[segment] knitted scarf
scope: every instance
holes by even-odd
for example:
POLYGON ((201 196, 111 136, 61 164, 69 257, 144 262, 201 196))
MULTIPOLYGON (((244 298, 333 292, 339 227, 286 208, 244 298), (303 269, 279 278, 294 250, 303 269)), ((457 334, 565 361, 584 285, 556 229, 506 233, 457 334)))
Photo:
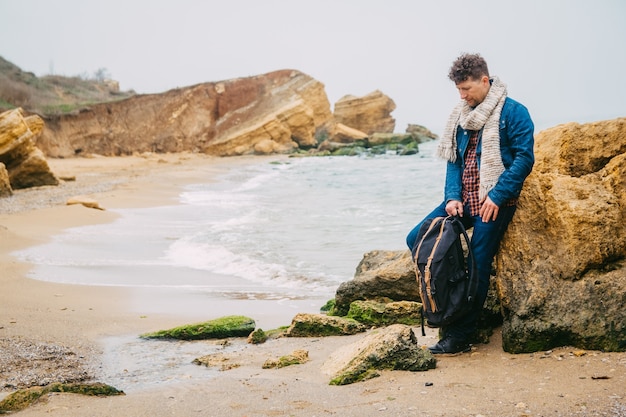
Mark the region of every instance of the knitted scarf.
POLYGON ((507 93, 506 86, 497 77, 493 77, 491 86, 488 93, 483 102, 472 109, 463 99, 453 110, 444 129, 442 137, 437 151, 437 155, 451 162, 456 162, 457 152, 456 133, 458 125, 467 130, 482 130, 482 151, 480 169, 480 189, 479 194, 481 201, 496 184, 499 177, 504 171, 500 150, 499 123, 501 112, 507 93))

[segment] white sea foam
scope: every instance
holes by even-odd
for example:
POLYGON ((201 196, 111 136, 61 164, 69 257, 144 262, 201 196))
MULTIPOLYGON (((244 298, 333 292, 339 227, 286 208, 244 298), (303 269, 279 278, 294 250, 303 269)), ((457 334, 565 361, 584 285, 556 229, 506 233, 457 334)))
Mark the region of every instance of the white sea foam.
POLYGON ((260 291, 291 296, 298 291, 305 294, 332 294, 338 284, 351 278, 364 253, 374 249, 393 250, 404 249, 404 239, 409 230, 438 203, 442 195, 444 164, 433 157, 434 143, 422 145, 422 152, 416 156, 296 158, 280 163, 259 162, 228 171, 209 183, 189 185, 180 195, 180 204, 171 206, 116 210, 120 216, 114 223, 69 229, 57 236, 49 243, 17 252, 16 256, 35 265, 31 277, 38 279, 92 285, 114 285, 192 288, 203 290, 246 293, 260 291))

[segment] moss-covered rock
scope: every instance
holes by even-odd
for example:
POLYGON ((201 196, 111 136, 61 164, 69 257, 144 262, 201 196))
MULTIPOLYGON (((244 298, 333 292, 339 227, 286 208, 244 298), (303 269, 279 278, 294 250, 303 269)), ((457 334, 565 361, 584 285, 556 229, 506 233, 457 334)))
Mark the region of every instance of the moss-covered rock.
POLYGON ((411 143, 415 143, 415 139, 412 134, 389 133, 374 133, 368 137, 367 144, 368 146, 373 147, 384 145, 390 146, 391 145, 403 144, 406 145, 411 143))
POLYGON ((366 324, 379 327, 397 323, 409 325, 419 324, 421 321, 421 303, 410 301, 398 301, 386 303, 370 300, 358 300, 351 303, 347 316, 360 322, 366 324))
POLYGON ((304 350, 296 350, 288 355, 282 356, 277 359, 270 359, 266 360, 262 367, 264 369, 276 368, 280 368, 293 365, 302 364, 309 360, 308 351, 304 350))
POLYGON ((340 317, 330 316, 322 314, 310 314, 300 313, 293 318, 291 326, 285 331, 284 335, 292 337, 315 337, 326 336, 349 335, 355 334, 367 330, 367 326, 352 319, 340 317))
POLYGON ((251 333, 249 335, 247 341, 251 344, 260 344, 266 342, 268 338, 268 336, 263 330, 259 328, 260 329, 256 329, 251 333))
POLYGON ((336 315, 331 313, 334 311, 335 304, 335 300, 334 298, 329 300, 320 308, 320 311, 330 315, 336 315))
POLYGON ((19 390, 9 395, 0 402, 0 414, 5 414, 22 410, 36 402, 44 395, 55 392, 60 393, 71 393, 94 396, 102 396, 125 395, 123 391, 118 390, 111 386, 101 383, 54 383, 49 385, 41 387, 33 387, 19 390))
POLYGON ((232 337, 247 337, 255 328, 255 320, 244 316, 226 316, 220 318, 201 323, 182 326, 170 329, 140 335, 141 338, 150 339, 168 339, 187 340, 218 339, 232 337))
POLYGON ((371 379, 380 376, 380 374, 376 369, 372 368, 370 364, 365 363, 361 363, 357 366, 356 366, 350 370, 340 374, 331 379, 328 385, 346 385, 371 379))
POLYGON ((365 380, 378 376, 378 370, 386 370, 425 371, 436 368, 436 359, 429 350, 418 345, 417 339, 410 326, 395 324, 390 326, 374 330, 364 338, 353 344, 346 346, 339 351, 334 353, 324 366, 327 373, 333 375, 329 383, 333 385, 343 385, 365 380))

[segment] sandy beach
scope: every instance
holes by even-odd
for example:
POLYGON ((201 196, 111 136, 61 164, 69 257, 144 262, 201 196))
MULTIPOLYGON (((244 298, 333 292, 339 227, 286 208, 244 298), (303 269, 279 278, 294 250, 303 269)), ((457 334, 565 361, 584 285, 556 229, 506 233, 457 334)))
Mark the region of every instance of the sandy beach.
MULTIPOLYGON (((502 352, 500 336, 497 331, 489 344, 475 346, 471 353, 450 357, 438 357, 437 369, 420 373, 383 371, 378 378, 342 387, 331 386, 324 365, 339 348, 358 340, 365 335, 323 338, 279 338, 260 345, 250 345, 244 340, 231 340, 224 352, 224 370, 197 368, 190 377, 129 391, 124 396, 94 398, 71 394, 53 394, 18 414, 22 416, 315 416, 499 416, 626 416, 626 353, 608 353, 565 347, 548 352, 514 355, 502 352), (261 369, 265 360, 289 354, 296 349, 306 349, 311 360, 304 364, 278 369, 261 369), (197 378, 197 372, 207 371, 207 377, 197 378)), ((27 347, 42 344, 70 352, 67 357, 75 370, 94 371, 104 359, 102 340, 108 337, 123 337, 219 317, 215 313, 209 318, 206 311, 181 311, 180 315, 139 314, 136 299, 159 301, 156 294, 138 294, 129 288, 68 285, 28 279, 29 265, 19 262, 10 254, 14 251, 44 242, 66 228, 113 221, 116 214, 106 209, 153 206, 175 202, 183 185, 207 181, 218 172, 248 163, 252 157, 234 158, 216 158, 193 154, 169 154, 111 158, 51 159, 48 164, 60 178, 76 178, 57 187, 17 191, 13 197, 0 201, 0 365, 20 356, 27 347), (67 199, 81 194, 95 199, 104 210, 64 204, 67 199)), ((275 324, 277 311, 242 311, 245 315, 261 317, 262 324, 275 324)), ((419 344, 429 345, 436 341, 435 330, 430 330, 426 337, 418 336, 419 344)), ((0 381, 20 376, 9 375, 0 366, 0 381)), ((11 388, 0 387, 0 399, 12 392, 11 388)), ((33 370, 53 376, 55 369, 33 370)), ((29 366, 19 372, 29 373, 29 366)))

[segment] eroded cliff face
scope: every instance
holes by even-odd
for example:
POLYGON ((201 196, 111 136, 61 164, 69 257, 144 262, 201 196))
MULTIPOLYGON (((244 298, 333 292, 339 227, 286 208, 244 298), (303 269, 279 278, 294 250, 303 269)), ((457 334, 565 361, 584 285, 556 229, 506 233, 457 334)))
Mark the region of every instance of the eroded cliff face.
POLYGON ((126 155, 138 152, 203 152, 220 156, 265 153, 289 152, 295 148, 316 147, 315 131, 333 119, 323 84, 296 70, 283 70, 257 76, 203 84, 172 90, 162 94, 138 95, 122 101, 95 105, 73 114, 48 119, 36 145, 51 157, 69 157, 84 154, 98 154, 108 156, 126 155))
POLYGON ((573 345, 589 349, 626 350, 626 211, 626 117, 614 120, 586 124, 568 123, 541 132, 535 137, 536 166, 524 185, 517 212, 504 238, 497 260, 497 282, 504 314, 503 339, 504 349, 515 352, 545 350, 555 346, 573 345))

